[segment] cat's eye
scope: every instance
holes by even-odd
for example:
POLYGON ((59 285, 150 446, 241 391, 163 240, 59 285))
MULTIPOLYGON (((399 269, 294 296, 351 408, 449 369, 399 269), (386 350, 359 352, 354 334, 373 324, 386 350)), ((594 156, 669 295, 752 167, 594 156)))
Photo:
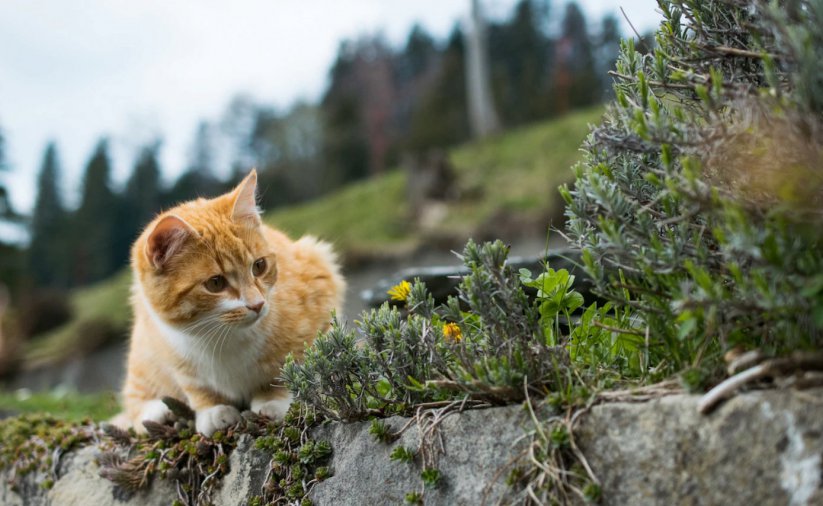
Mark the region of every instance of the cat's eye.
POLYGON ((227 286, 227 281, 225 277, 221 275, 210 277, 204 284, 205 287, 209 292, 216 293, 223 291, 227 286))
POLYGON ((259 258, 253 263, 252 268, 252 272, 255 277, 258 277, 265 273, 267 267, 266 258, 259 258))

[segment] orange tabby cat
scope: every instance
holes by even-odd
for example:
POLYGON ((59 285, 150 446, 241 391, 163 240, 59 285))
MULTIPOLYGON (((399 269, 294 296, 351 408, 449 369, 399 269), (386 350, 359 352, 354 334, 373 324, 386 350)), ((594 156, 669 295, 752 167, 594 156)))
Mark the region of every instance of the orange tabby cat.
POLYGON ((131 338, 126 381, 122 392, 125 411, 115 422, 144 432, 143 421, 167 422, 171 413, 159 398, 169 396, 185 400, 196 412, 196 429, 207 436, 240 420, 239 408, 247 407, 269 417, 283 417, 292 398, 285 388, 273 384, 289 351, 299 356, 319 331, 328 328, 331 311, 341 307, 344 287, 337 260, 329 245, 307 236, 295 241, 261 223, 255 200, 256 174, 253 170, 234 191, 211 200, 199 199, 178 206, 160 215, 148 226, 132 247, 134 327, 131 338))

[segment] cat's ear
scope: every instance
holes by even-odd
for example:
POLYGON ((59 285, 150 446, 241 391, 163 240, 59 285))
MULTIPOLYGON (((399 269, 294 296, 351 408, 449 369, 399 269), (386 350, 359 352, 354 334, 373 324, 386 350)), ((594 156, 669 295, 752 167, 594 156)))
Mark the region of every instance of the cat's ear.
POLYGON ((148 259, 154 268, 159 270, 166 266, 169 260, 181 250, 186 241, 194 232, 186 222, 174 215, 168 215, 158 222, 150 234, 146 243, 145 252, 148 259))
POLYGON ((233 193, 234 202, 232 212, 232 220, 236 222, 242 222, 257 226, 261 224, 260 215, 260 210, 257 205, 256 200, 257 178, 256 170, 253 169, 250 173, 237 187, 233 193))

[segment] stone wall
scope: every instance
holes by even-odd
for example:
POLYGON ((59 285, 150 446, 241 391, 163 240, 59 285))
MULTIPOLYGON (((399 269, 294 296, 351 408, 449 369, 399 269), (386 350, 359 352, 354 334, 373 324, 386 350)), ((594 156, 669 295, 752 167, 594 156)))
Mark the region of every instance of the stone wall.
MULTIPOLYGON (((696 396, 676 395, 642 403, 612 403, 596 406, 582 418, 576 433, 578 443, 602 484, 603 504, 767 504, 784 505, 823 504, 821 476, 823 451, 823 389, 800 392, 771 390, 743 394, 727 402, 710 415, 698 415, 696 396)), ((529 417, 521 406, 512 406, 452 414, 442 420, 434 444, 443 446, 438 465, 445 478, 438 488, 425 494, 425 504, 506 504, 511 492, 504 482, 509 468, 528 443, 529 417)), ((329 424, 315 429, 315 438, 330 440, 334 453, 331 463, 335 475, 314 487, 311 497, 317 505, 402 504, 406 493, 421 488, 419 465, 390 461, 389 454, 396 445, 417 446, 420 427, 413 421, 399 440, 389 444, 376 442, 368 432, 369 423, 329 424)), ((122 502, 109 482, 97 476, 94 446, 65 455, 58 466, 59 477, 51 491, 37 486, 37 477, 26 478, 19 495, 9 489, 4 475, 0 504, 107 505, 169 505, 175 495, 167 483, 155 482, 152 489, 122 502)), ((259 489, 270 457, 244 440, 230 458, 231 469, 215 499, 218 504, 242 504, 259 489)), ((397 417, 386 421, 395 431, 403 427, 409 420, 397 417)))

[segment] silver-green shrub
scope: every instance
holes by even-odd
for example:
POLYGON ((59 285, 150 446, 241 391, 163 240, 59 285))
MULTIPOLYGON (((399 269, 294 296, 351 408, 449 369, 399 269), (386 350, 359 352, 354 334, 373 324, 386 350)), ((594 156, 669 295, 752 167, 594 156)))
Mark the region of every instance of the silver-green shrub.
POLYGON ((601 296, 633 309, 644 325, 651 369, 665 376, 692 367, 717 375, 722 353, 731 348, 758 348, 773 354, 820 347, 823 342, 823 156, 823 117, 823 1, 658 1, 664 16, 653 50, 643 52, 626 40, 616 66, 614 90, 617 98, 585 142, 586 159, 576 167, 575 187, 560 189, 567 202, 568 234, 583 250, 585 266, 601 296))

